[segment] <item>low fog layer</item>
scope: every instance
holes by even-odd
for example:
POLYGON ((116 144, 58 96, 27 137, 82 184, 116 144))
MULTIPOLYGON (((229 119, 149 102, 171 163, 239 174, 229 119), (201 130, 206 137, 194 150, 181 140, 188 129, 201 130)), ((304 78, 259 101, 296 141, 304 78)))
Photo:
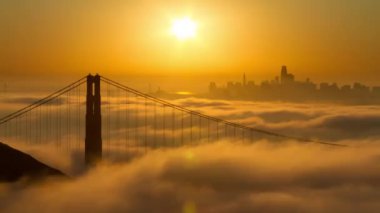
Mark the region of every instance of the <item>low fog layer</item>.
POLYGON ((378 145, 361 141, 361 148, 334 148, 317 145, 301 145, 290 142, 280 145, 264 142, 248 145, 224 142, 190 148, 180 148, 167 151, 157 150, 150 153, 129 163, 113 165, 105 164, 82 176, 70 181, 52 180, 35 185, 24 186, 22 182, 10 185, 2 184, 0 190, 0 211, 5 212, 73 212, 184 212, 293 212, 297 211, 308 212, 355 212, 359 209, 363 212, 374 212, 380 208, 379 180, 380 176, 379 168, 380 150, 378 145))
MULTIPOLYGON (((321 104, 304 104, 277 102, 261 102, 239 101, 214 100, 195 98, 188 98, 184 99, 172 100, 171 102, 190 109, 210 115, 230 121, 253 127, 295 136, 309 137, 322 140, 333 141, 337 141, 349 139, 360 139, 379 138, 380 124, 380 106, 376 105, 353 105, 347 106, 343 105, 321 104)), ((120 131, 125 131, 125 128, 134 128, 134 119, 138 119, 138 125, 145 125, 144 120, 145 114, 143 110, 144 104, 144 99, 137 100, 132 97, 128 98, 128 105, 125 105, 126 102, 123 98, 103 98, 103 125, 105 125, 109 116, 112 124, 116 123, 116 117, 124 118, 127 112, 130 120, 129 124, 120 126, 120 131), (135 110, 137 106, 141 107, 139 111, 135 110)), ((0 99, 0 114, 5 115, 31 103, 34 98, 26 97, 16 97, 14 98, 0 99)), ((84 112, 85 114, 84 98, 81 99, 81 111, 77 112, 76 104, 78 100, 74 98, 70 99, 72 110, 70 115, 72 123, 69 125, 74 129, 78 129, 77 124, 81 125, 83 132, 84 112), (78 115, 82 115, 81 122, 77 122, 78 115)), ((53 113, 57 106, 62 105, 61 113, 65 115, 68 113, 66 108, 68 101, 63 99, 57 99, 46 106, 46 109, 42 109, 42 118, 49 119, 58 119, 56 113, 53 113), (50 113, 49 117, 43 113, 50 113)), ((147 113, 150 117, 148 120, 150 125, 152 123, 153 109, 151 105, 147 113)), ((164 117, 161 113, 162 109, 157 105, 158 121, 164 117)), ((168 121, 171 121, 171 110, 168 108, 165 116, 168 121)), ((195 128, 198 123, 194 121, 193 125, 195 128)), ((112 126, 114 131, 117 131, 116 126, 112 126)), ((177 121, 180 116, 177 111, 177 121)), ((39 114, 34 112, 35 116, 39 114)))
POLYGON ((315 138, 330 141, 337 141, 354 139, 380 139, 380 106, 374 105, 353 106, 322 104, 303 104, 276 102, 260 102, 238 101, 226 101, 222 100, 216 101, 204 99, 183 99, 176 102, 186 107, 190 107, 201 112, 249 126, 286 134, 315 138))
MULTIPOLYGON (((378 182, 380 178, 380 147, 378 143, 380 135, 380 106, 309 105, 305 104, 212 100, 191 98, 173 101, 177 104, 207 114, 254 127, 291 135, 315 138, 350 145, 346 148, 333 147, 314 144, 301 144, 294 141, 274 141, 269 136, 261 140, 258 136, 256 142, 251 144, 223 139, 215 143, 189 147, 150 150, 146 155, 137 154, 118 164, 106 162, 97 168, 82 175, 77 175, 71 180, 50 180, 32 185, 25 184, 22 180, 15 184, 0 184, 0 211, 23 212, 102 212, 254 212, 358 212, 376 212, 380 207, 380 188, 378 182)), ((75 170, 66 157, 55 154, 44 146, 18 146, 42 161, 65 171, 75 170)), ((143 112, 134 115, 135 111, 132 106, 127 109, 131 116, 141 120, 143 125, 143 112)), ((122 107, 110 105, 111 116, 117 115, 117 110, 126 110, 122 107)), ((83 153, 71 153, 71 160, 83 159, 83 153)), ((123 132, 127 128, 113 130, 123 132)), ((13 102, 6 105, 12 107, 13 102)), ((111 103, 118 102, 111 99, 111 103)))

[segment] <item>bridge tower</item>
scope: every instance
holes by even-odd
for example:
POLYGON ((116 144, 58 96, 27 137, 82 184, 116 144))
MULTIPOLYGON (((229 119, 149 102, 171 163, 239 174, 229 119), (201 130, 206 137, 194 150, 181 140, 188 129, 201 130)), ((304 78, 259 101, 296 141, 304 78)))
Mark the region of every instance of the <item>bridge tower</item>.
POLYGON ((87 75, 87 85, 86 108, 86 122, 85 126, 86 130, 85 135, 85 164, 88 166, 92 166, 102 159, 102 146, 101 123, 101 107, 100 84, 100 77, 98 74, 94 76, 92 75, 87 75))

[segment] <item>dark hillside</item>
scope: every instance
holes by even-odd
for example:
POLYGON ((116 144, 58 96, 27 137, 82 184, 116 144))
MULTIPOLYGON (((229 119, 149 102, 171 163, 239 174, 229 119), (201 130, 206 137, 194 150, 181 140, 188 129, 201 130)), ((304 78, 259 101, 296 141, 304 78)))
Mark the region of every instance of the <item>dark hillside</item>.
POLYGON ((66 176, 62 172, 56 169, 50 167, 40 162, 34 158, 29 155, 15 149, 7 145, 0 142, 0 182, 5 182, 16 181, 23 177, 31 178, 32 179, 36 179, 43 178, 49 176, 66 176))

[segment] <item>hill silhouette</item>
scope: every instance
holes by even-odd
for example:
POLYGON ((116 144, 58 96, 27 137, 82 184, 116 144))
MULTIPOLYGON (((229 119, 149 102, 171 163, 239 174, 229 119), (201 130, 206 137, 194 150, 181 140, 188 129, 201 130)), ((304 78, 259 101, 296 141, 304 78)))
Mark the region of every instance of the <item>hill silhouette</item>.
POLYGON ((50 167, 40 162, 31 156, 0 142, 0 155, 1 159, 0 162, 0 182, 11 182, 16 181, 23 177, 29 178, 34 180, 39 179, 50 176, 66 176, 62 172, 56 169, 50 167))

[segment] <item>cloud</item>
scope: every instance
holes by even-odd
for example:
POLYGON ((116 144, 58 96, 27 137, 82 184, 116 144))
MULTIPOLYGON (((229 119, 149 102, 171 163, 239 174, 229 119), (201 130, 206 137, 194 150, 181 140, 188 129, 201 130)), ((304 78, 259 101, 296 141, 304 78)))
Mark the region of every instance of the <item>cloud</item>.
POLYGON ((226 101, 220 100, 214 100, 216 101, 206 99, 192 98, 181 99, 181 105, 183 105, 187 107, 225 107, 229 105, 230 104, 226 101))
MULTIPOLYGON (((380 123, 380 106, 354 106, 319 104, 303 104, 272 102, 233 101, 221 100, 214 100, 195 98, 184 98, 170 101, 176 104, 192 110, 244 125, 286 135, 316 139, 328 142, 339 142, 343 140, 352 139, 364 140, 369 139, 379 139, 380 123)), ((128 140, 135 144, 146 144, 154 147, 157 143, 174 144, 180 144, 184 141, 188 142, 213 141, 231 136, 235 130, 228 128, 229 134, 225 134, 225 126, 202 119, 195 115, 191 116, 187 114, 159 104, 155 105, 151 102, 141 98, 130 97, 127 102, 123 97, 116 98, 111 96, 104 104, 102 113, 103 129, 103 141, 112 143, 128 140), (208 131, 210 125, 210 136, 208 131)), ((73 99, 71 103, 71 109, 56 106, 43 108, 39 111, 32 111, 31 116, 25 116, 13 123, 13 127, 19 126, 24 132, 30 132, 34 139, 38 128, 47 129, 50 134, 44 134, 45 139, 50 141, 65 140, 76 137, 76 141, 83 140, 85 108, 82 102, 73 99), (28 123, 33 125, 24 125, 28 123)), ((254 140, 266 139, 271 141, 279 139, 257 132, 252 132, 254 140)), ((238 132, 236 134, 243 137, 251 134, 248 132, 238 132)))
POLYGON ((290 212, 298 211, 305 212, 354 212, 358 209, 363 212, 376 212, 380 206, 379 182, 380 172, 379 164, 380 154, 379 144, 363 141, 361 148, 336 148, 314 145, 301 145, 290 142, 281 145, 265 142, 253 144, 244 144, 225 142, 166 150, 155 150, 128 163, 103 165, 72 181, 51 180, 40 184, 24 186, 20 183, 0 186, 0 212, 22 212, 26 209, 31 212, 181 212, 185 209, 192 209, 198 212, 290 212))
POLYGON ((277 111, 272 111, 259 113, 257 116, 268 122, 277 123, 293 121, 306 120, 310 119, 314 117, 317 117, 317 115, 310 115, 306 113, 294 111, 284 110, 282 110, 277 111))
MULTIPOLYGON (((322 140, 331 140, 336 141, 354 138, 360 139, 379 138, 380 125, 380 107, 375 105, 365 105, 361 106, 349 105, 321 104, 302 104, 292 103, 270 102, 229 101, 224 101, 228 110, 222 109, 206 104, 208 102, 213 102, 212 100, 202 99, 197 99, 198 102, 207 102, 202 104, 197 104, 202 107, 197 107, 198 111, 231 121, 239 123, 252 127, 264 129, 270 131, 297 136, 315 138, 322 140)), ((182 104, 187 103, 183 100, 182 104)))
MULTIPOLYGON (((17 97, 7 98, 1 101, 4 103, 7 104, 26 105, 24 106, 29 105, 38 101, 41 100, 41 97, 33 97, 27 96, 29 97, 17 97)), ((65 99, 61 97, 58 97, 53 100, 49 102, 46 103, 46 105, 61 105, 66 103, 65 99)))
POLYGON ((358 115, 352 114, 354 115, 340 115, 329 117, 324 119, 320 126, 325 128, 335 130, 342 131, 345 133, 349 134, 348 136, 360 135, 364 134, 365 135, 378 135, 380 128, 380 116, 377 114, 362 115, 358 115))
MULTIPOLYGON (((156 125, 154 121, 154 105, 142 99, 129 101, 127 106, 114 104, 126 102, 122 99, 111 98, 104 102, 103 121, 103 137, 104 157, 108 162, 84 174, 80 172, 83 168, 83 149, 80 145, 83 140, 83 131, 77 125, 84 125, 84 119, 78 120, 69 116, 78 116, 77 112, 70 111, 68 119, 63 119, 62 123, 51 122, 68 112, 65 107, 60 114, 52 108, 42 112, 47 121, 41 127, 48 128, 62 127, 59 150, 52 153, 57 132, 52 130, 45 140, 52 141, 47 149, 45 145, 19 147, 37 158, 74 176, 74 181, 50 180, 34 185, 26 185, 22 182, 11 184, 0 184, 0 212, 48 212, 187 212, 277 212, 354 212, 358 209, 364 212, 376 212, 380 207, 380 185, 378 181, 380 177, 380 150, 378 145, 380 128, 380 106, 351 106, 320 104, 302 104, 198 99, 194 98, 174 100, 172 102, 193 110, 249 126, 289 135, 321 139, 351 145, 347 149, 275 140, 259 133, 253 134, 256 143, 242 143, 236 138, 225 137, 224 126, 216 126, 211 122, 211 141, 220 141, 208 145, 208 124, 206 120, 199 120, 195 115, 191 123, 189 116, 184 115, 183 122, 184 131, 181 130, 182 114, 175 111, 174 124, 172 111, 157 104, 156 125), (175 147, 172 144, 180 144, 183 136, 185 146, 175 147), (65 130, 69 121, 73 122, 69 131, 65 130), (217 127, 223 133, 216 136, 215 131, 217 127), (48 118, 43 113, 55 112, 48 118), (66 154, 57 154, 66 149, 66 154), (64 144, 73 140, 74 144, 64 144), (148 145, 142 149, 139 145, 148 145)), ((231 137, 233 129, 227 130, 231 137)))

